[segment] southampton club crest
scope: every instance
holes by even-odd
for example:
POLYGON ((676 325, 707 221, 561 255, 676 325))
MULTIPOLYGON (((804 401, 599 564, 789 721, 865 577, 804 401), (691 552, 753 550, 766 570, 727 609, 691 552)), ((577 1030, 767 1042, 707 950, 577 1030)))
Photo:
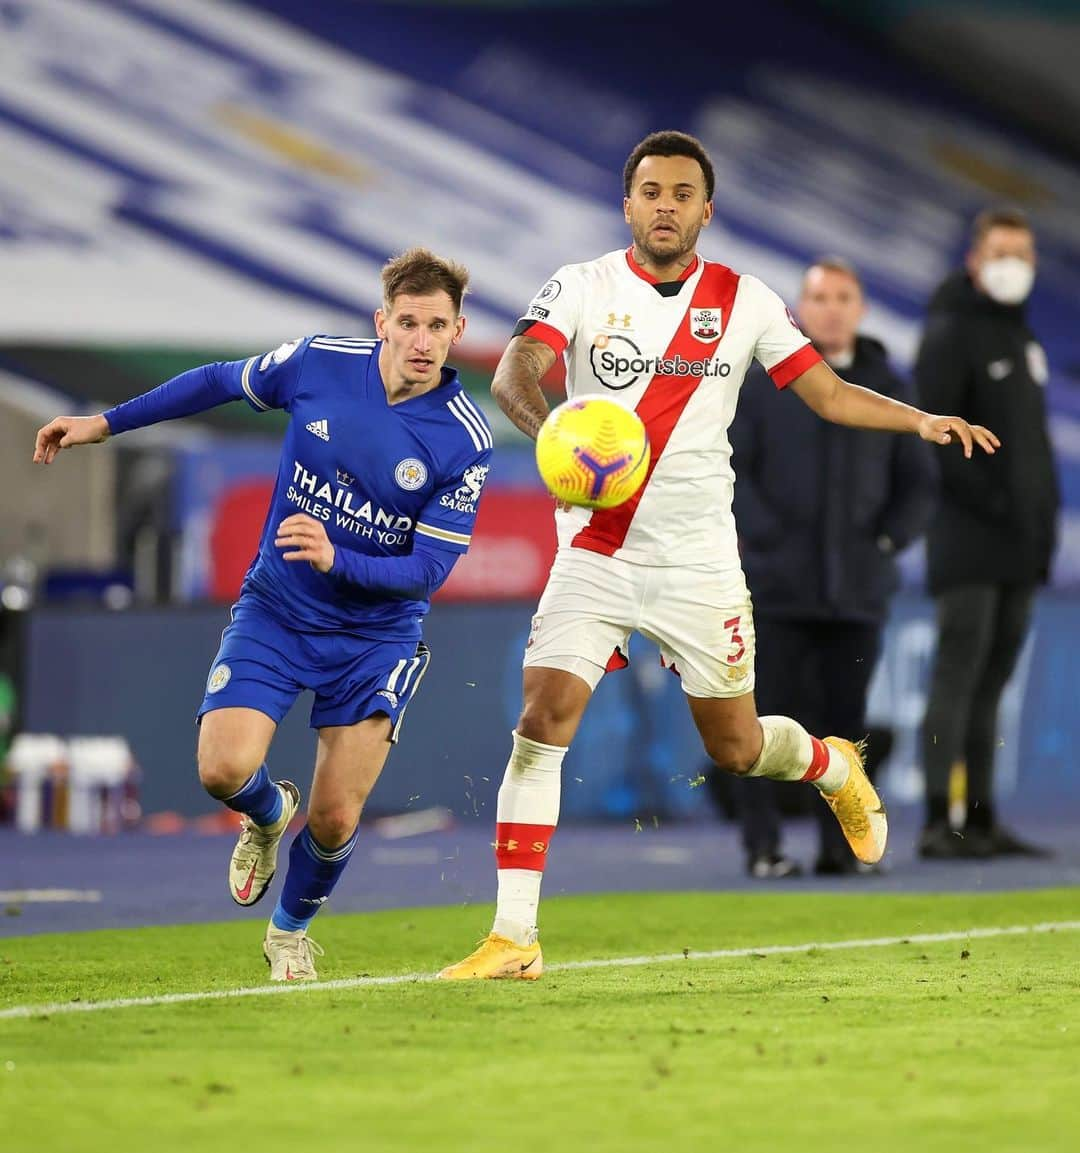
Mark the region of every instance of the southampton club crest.
POLYGON ((719 339, 721 335, 722 321, 720 310, 715 308, 690 308, 690 327, 692 335, 701 342, 710 343, 719 339))

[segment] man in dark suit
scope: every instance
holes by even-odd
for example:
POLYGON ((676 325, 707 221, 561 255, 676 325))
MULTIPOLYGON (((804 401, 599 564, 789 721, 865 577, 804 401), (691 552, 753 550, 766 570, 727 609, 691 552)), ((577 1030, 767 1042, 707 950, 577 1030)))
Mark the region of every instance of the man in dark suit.
MULTIPOLYGON (((838 426, 821 421, 759 374, 748 376, 730 432, 736 476, 734 507, 744 566, 753 601, 757 639, 756 694, 759 711, 796 716, 814 731, 829 731, 855 741, 864 735, 866 700, 890 597, 898 582, 895 555, 922 532, 930 514, 933 481, 927 449, 918 439, 838 426)), ((906 402, 909 390, 889 367, 882 344, 857 332, 865 309, 861 280, 849 262, 825 257, 806 270, 798 306, 799 324, 831 366, 848 380, 906 402)), ((792 875, 799 867, 782 853, 777 788, 771 780, 734 780, 750 875, 763 878, 792 875)), ((818 802, 812 808, 820 818, 819 852, 814 871, 824 875, 861 871, 826 807, 818 802)))
POLYGON ((998 705, 1027 633, 1035 589, 1047 581, 1055 542, 1059 494, 1045 410, 1046 358, 1027 321, 1024 305, 1035 278, 1035 238, 1024 212, 1007 208, 985 210, 975 221, 965 269, 950 276, 933 296, 916 367, 920 403, 936 411, 957 411, 970 420, 985 421, 1002 437, 1001 452, 968 460, 947 449, 937 456, 941 474, 941 499, 928 533, 928 587, 937 600, 939 639, 923 732, 923 758, 928 806, 919 852, 930 858, 1043 854, 1000 825, 995 814, 992 779, 998 705), (951 765, 962 758, 967 769, 967 819, 961 836, 949 828, 948 783, 951 765))

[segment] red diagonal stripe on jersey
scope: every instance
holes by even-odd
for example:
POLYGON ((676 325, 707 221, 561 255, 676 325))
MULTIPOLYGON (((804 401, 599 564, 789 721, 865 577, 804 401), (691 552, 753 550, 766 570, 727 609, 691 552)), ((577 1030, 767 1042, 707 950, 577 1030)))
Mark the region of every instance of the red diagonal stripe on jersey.
MULTIPOLYGON (((662 376, 658 374, 649 382, 635 410, 645 424, 651 446, 651 459, 644 483, 634 497, 615 508, 595 511, 589 521, 574 537, 571 546, 611 556, 623 545, 632 520, 673 431, 692 396, 702 381, 703 377, 662 376)), ((690 309, 695 308, 720 308, 722 331, 728 326, 739 279, 738 275, 725 266, 707 262, 674 336, 664 355, 664 360, 679 356, 688 361, 701 360, 712 355, 716 345, 708 346, 694 338, 690 330, 690 309)))

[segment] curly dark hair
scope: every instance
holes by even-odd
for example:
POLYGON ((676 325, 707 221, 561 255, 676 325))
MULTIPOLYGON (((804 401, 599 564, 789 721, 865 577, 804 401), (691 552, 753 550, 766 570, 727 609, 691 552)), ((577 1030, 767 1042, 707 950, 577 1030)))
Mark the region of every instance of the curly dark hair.
POLYGON ((630 195, 634 176, 641 161, 648 156, 685 157, 698 161, 705 179, 706 201, 712 201, 715 185, 715 175, 713 165, 702 143, 696 138, 680 131, 667 130, 652 133, 642 140, 631 152, 625 164, 623 174, 625 197, 630 195))

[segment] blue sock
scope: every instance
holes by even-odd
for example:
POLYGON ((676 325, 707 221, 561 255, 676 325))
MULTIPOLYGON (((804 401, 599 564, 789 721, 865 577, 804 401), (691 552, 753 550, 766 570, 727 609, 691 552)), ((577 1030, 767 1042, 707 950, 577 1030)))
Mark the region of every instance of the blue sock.
POLYGON ((288 870, 280 897, 271 919, 274 926, 280 930, 293 931, 304 929, 316 914, 333 889, 344 870, 357 842, 358 830, 354 832, 344 845, 334 850, 329 850, 318 844, 306 824, 293 841, 290 849, 288 870))
POLYGON ((245 814, 258 825, 270 825, 281 817, 283 806, 283 800, 281 792, 270 778, 265 762, 254 775, 235 794, 222 799, 224 804, 235 811, 245 814))

